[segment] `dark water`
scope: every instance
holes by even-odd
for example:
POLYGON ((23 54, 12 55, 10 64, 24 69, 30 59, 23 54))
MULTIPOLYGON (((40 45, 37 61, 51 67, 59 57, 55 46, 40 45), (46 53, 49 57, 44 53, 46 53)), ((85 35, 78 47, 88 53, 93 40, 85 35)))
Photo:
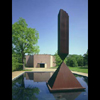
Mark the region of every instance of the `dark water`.
POLYGON ((12 100, 88 100, 88 77, 87 77, 76 75, 75 76, 82 86, 86 88, 85 91, 80 91, 74 92, 76 91, 66 92, 54 93, 50 93, 46 84, 46 81, 48 81, 48 79, 52 76, 53 72, 33 72, 35 73, 31 72, 27 72, 25 73, 13 81, 12 82, 12 100))

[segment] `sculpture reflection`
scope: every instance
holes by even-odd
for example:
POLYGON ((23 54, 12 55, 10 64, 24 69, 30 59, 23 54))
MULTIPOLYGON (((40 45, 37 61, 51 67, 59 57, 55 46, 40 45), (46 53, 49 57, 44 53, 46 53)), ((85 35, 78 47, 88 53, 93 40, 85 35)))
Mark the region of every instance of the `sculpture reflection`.
MULTIPOLYGON (((12 100, 78 100, 76 99, 80 100, 81 95, 83 99, 84 100, 86 100, 86 96, 85 98, 84 93, 88 94, 87 93, 86 91, 82 92, 84 91, 69 91, 65 92, 67 91, 62 92, 58 93, 60 92, 55 92, 57 93, 53 92, 51 93, 48 88, 46 84, 46 83, 53 74, 53 72, 33 72, 35 73, 31 72, 27 72, 25 73, 21 76, 15 80, 13 81, 12 82, 12 100)), ((84 80, 85 83, 84 78, 86 79, 85 77, 76 75, 75 76, 81 84, 84 80)), ((86 87, 84 83, 83 85, 86 87)))
MULTIPOLYGON (((81 93, 82 92, 84 91, 80 90, 78 91, 74 90, 76 91, 62 92, 58 93, 60 92, 52 92, 51 94, 53 95, 52 99, 55 100, 75 100, 75 98, 77 98, 81 93)), ((31 80, 35 82, 36 83, 37 82, 45 82, 49 80, 49 79, 53 74, 53 72, 49 73, 45 73, 41 72, 42 73, 35 73, 37 72, 33 73, 29 72, 31 73, 25 73, 26 77, 26 80, 31 80)), ((44 92, 45 92, 42 87, 38 87, 42 89, 39 89, 44 92)), ((41 95, 39 94, 38 96, 40 97, 41 95)), ((48 96, 46 94, 48 93, 46 93, 45 96, 48 96)), ((44 87, 45 89, 47 88, 45 87, 44 87)), ((49 89, 48 90, 50 93, 49 89)), ((39 84, 40 83, 38 83, 38 84, 39 84)), ((41 84, 41 86, 42 86, 42 85, 41 84)), ((44 95, 42 95, 42 96, 43 96, 44 95)), ((40 100, 40 99, 39 98, 39 100, 40 100)))
POLYGON ((67 93, 53 93, 54 96, 56 100, 75 100, 75 98, 77 98, 80 94, 82 92, 69 92, 67 93))

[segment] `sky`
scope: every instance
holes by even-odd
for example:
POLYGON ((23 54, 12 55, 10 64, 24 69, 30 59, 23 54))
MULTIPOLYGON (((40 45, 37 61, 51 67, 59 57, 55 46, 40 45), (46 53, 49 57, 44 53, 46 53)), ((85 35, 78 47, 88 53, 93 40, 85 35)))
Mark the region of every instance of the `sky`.
POLYGON ((58 14, 60 9, 62 9, 68 13, 69 17, 69 54, 75 54, 82 55, 87 52, 88 48, 88 0, 12 0, 12 24, 13 24, 18 21, 19 17, 20 17, 24 18, 29 27, 34 28, 39 32, 39 36, 38 45, 40 50, 39 54, 52 54, 52 55, 56 53, 58 49, 58 14))

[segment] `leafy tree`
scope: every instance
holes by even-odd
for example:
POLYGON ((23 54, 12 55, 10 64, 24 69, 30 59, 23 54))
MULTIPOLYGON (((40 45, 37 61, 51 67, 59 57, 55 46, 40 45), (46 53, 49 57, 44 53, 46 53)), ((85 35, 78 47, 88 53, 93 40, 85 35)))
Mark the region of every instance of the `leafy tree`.
POLYGON ((17 53, 12 53, 12 71, 19 69, 19 66, 23 64, 19 62, 20 58, 19 55, 15 54, 17 53))
POLYGON ((75 58, 71 56, 70 55, 67 59, 66 65, 67 64, 69 66, 73 67, 77 67, 78 66, 77 62, 75 58))
POLYGON ((83 61, 84 66, 87 66, 88 64, 88 49, 87 51, 83 56, 83 60, 84 62, 83 61))
POLYGON ((28 28, 28 26, 25 20, 26 19, 20 18, 19 19, 19 20, 12 25, 12 50, 18 54, 20 54, 21 58, 22 58, 21 61, 23 65, 23 70, 25 67, 24 63, 25 53, 26 53, 30 54, 28 55, 35 54, 39 53, 39 46, 37 46, 38 41, 39 37, 39 33, 33 28, 28 28))
POLYGON ((84 66, 88 65, 88 49, 87 52, 82 56, 83 55, 72 54, 74 55, 69 55, 67 56, 67 60, 66 64, 69 66, 73 66, 71 67, 78 66, 84 66))
POLYGON ((71 59, 72 57, 74 62, 74 59, 76 64, 74 65, 79 66, 83 66, 83 56, 82 55, 72 54, 74 55, 69 55, 68 58, 69 61, 67 61, 68 65, 71 66, 73 65, 70 65, 70 61, 73 60, 71 59))
MULTIPOLYGON (((54 54, 56 66, 59 67, 62 62, 62 59, 60 57, 57 52, 54 54)), ((66 65, 67 58, 65 58, 64 62, 66 65)))
POLYGON ((57 52, 54 54, 56 66, 59 67, 59 66, 62 62, 62 60, 57 53, 57 52))
POLYGON ((77 60, 78 66, 83 66, 83 56, 82 55, 78 55, 77 60))

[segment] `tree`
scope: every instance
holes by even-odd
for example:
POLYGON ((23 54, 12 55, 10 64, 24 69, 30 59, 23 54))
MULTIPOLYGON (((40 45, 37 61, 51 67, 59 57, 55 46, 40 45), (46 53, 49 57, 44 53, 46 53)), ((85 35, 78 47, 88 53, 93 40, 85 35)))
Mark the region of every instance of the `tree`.
MULTIPOLYGON (((54 55, 55 59, 56 66, 59 67, 62 62, 62 60, 58 54, 57 52, 59 51, 57 51, 54 55)), ((66 64, 67 59, 65 57, 64 62, 66 64)))
POLYGON ((19 69, 19 66, 23 64, 21 63, 20 62, 20 56, 18 54, 14 53, 12 53, 12 71, 19 69))
POLYGON ((21 58, 22 58, 23 70, 25 67, 24 63, 25 53, 26 53, 30 54, 28 55, 35 54, 39 53, 39 46, 37 46, 38 41, 39 37, 39 33, 33 28, 28 28, 28 26, 25 20, 26 19, 20 18, 19 19, 19 20, 12 25, 12 47, 13 49, 12 50, 18 54, 20 54, 21 58))
POLYGON ((83 56, 82 55, 78 55, 77 60, 78 66, 83 66, 83 56))
POLYGON ((54 55, 55 59, 55 62, 57 67, 61 64, 62 60, 57 53, 57 51, 54 55))
POLYGON ((66 64, 69 66, 73 67, 77 67, 78 66, 77 61, 73 55, 68 55, 66 64))
POLYGON ((83 59, 84 63, 83 62, 84 66, 87 66, 88 64, 88 49, 87 52, 83 55, 83 59))

